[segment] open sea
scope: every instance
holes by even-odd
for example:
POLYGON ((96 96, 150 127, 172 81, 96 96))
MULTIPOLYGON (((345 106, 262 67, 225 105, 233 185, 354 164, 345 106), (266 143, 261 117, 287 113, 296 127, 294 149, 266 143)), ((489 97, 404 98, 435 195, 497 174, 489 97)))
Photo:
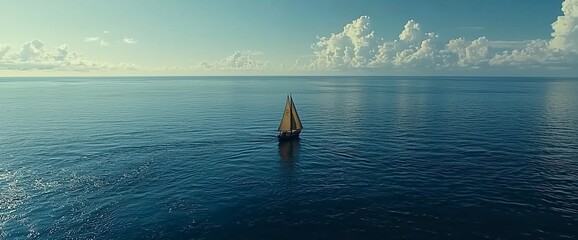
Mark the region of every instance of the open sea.
POLYGON ((0 239, 524 239, 578 239, 578 78, 420 77, 94 77, 90 78, 0 78, 0 239), (288 92, 292 95, 304 127, 300 140, 279 144, 276 135, 288 92))

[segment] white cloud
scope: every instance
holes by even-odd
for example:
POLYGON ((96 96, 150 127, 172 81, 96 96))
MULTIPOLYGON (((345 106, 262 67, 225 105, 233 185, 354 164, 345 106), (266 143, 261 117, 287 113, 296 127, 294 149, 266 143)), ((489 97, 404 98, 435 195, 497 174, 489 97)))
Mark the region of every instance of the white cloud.
POLYGON ((558 17, 556 21, 552 24, 552 38, 548 40, 544 40, 540 39, 528 41, 523 47, 509 51, 505 51, 494 56, 490 61, 490 65, 497 66, 517 66, 521 68, 532 68, 545 67, 549 69, 566 69, 572 67, 576 69, 578 61, 578 0, 565 0, 562 4, 562 9, 563 15, 558 17))
POLYGON ((64 44, 57 47, 53 51, 46 50, 45 45, 41 40, 33 40, 23 44, 19 51, 15 52, 11 52, 12 48, 5 46, 0 47, 0 70, 18 70, 22 71, 37 70, 68 71, 84 71, 82 72, 97 70, 133 70, 139 68, 131 64, 123 63, 116 65, 98 61, 87 60, 82 54, 70 50, 68 46, 64 44))
MULTIPOLYGON (((108 46, 110 45, 108 41, 103 38, 104 37, 89 36, 84 39, 85 42, 94 43, 96 43, 100 45, 101 46, 108 46)), ((122 39, 122 42, 131 45, 139 43, 133 38, 132 38, 126 37, 122 39)), ((103 33, 108 35, 108 31, 104 31, 103 33)))
POLYGON ((412 42, 421 41, 424 37, 421 31, 421 28, 419 24, 413 20, 409 20, 404 26, 404 30, 399 34, 399 38, 400 40, 408 42, 412 42))
POLYGON ((520 49, 516 49, 511 51, 505 51, 499 54, 497 54, 489 61, 490 65, 494 65, 499 66, 499 65, 522 66, 534 67, 542 65, 545 66, 565 63, 569 63, 570 58, 556 51, 550 51, 548 41, 544 40, 535 40, 527 43, 525 47, 520 49))
POLYGON ((237 51, 233 54, 221 60, 210 63, 206 61, 199 65, 197 70, 210 71, 257 71, 266 70, 270 68, 270 63, 265 61, 259 60, 259 56, 263 54, 261 52, 247 51, 237 51))
POLYGON ((392 41, 386 41, 376 38, 371 28, 370 18, 366 16, 362 16, 345 26, 342 32, 326 37, 317 38, 319 40, 314 46, 314 58, 309 67, 310 69, 325 70, 331 69, 335 70, 346 69, 376 67, 390 66, 401 67, 408 67, 418 65, 429 67, 435 67, 440 57, 439 50, 439 42, 437 34, 433 33, 422 33, 420 24, 413 20, 408 21, 399 35, 399 39, 392 41))
POLYGON ((375 43, 374 34, 371 29, 369 17, 363 16, 344 26, 342 33, 333 34, 329 37, 324 37, 318 38, 318 42, 313 45, 315 58, 312 64, 311 68, 321 69, 344 68, 357 68, 367 66, 370 60, 368 57, 374 54, 375 48, 375 43))
POLYGON ((64 44, 61 45, 54 50, 56 50, 53 56, 54 60, 59 61, 64 61, 66 58, 69 52, 68 46, 64 44))
POLYGON ((437 57, 437 53, 435 52, 436 46, 434 38, 429 38, 422 41, 418 46, 414 47, 407 48, 402 51, 397 53, 395 58, 393 59, 392 63, 397 66, 409 66, 420 65, 428 67, 431 67, 435 61, 437 57))
POLYGON ((101 46, 107 46, 110 44, 107 41, 100 37, 86 37, 84 41, 87 42, 93 42, 97 43, 101 46))
POLYGON ((42 59, 46 57, 44 50, 44 43, 38 40, 32 40, 32 41, 25 43, 18 54, 18 59, 24 62, 31 61, 39 61, 44 60, 42 59))
POLYGON ((10 45, 0 45, 0 60, 10 51, 11 47, 10 45))
MULTIPOLYGON (((346 25, 341 32, 332 34, 326 37, 318 37, 318 41, 313 46, 314 57, 304 69, 308 70, 349 70, 361 68, 381 68, 416 69, 428 68, 449 70, 480 69, 503 66, 507 66, 519 68, 536 68, 541 66, 548 69, 558 69, 576 65, 578 58, 578 0, 565 0, 562 5, 563 16, 559 17, 552 25, 553 29, 552 38, 547 40, 491 41, 483 36, 473 40, 467 40, 463 38, 453 39, 445 43, 440 41, 438 35, 434 33, 424 33, 420 24, 413 20, 409 20, 403 27, 397 39, 390 41, 378 39, 371 27, 370 17, 362 16, 346 25)), ((295 66, 303 64, 301 59, 295 66)), ((477 26, 474 30, 480 30, 477 26)))
POLYGON ((444 54, 445 66, 450 66, 469 67, 483 65, 487 64, 491 55, 491 51, 490 49, 489 42, 486 37, 481 37, 473 41, 469 42, 462 38, 450 40, 444 49, 440 52, 444 54))
POLYGON ((562 4, 562 10, 564 15, 558 17, 556 21, 552 25, 553 30, 552 37, 550 41, 550 47, 553 49, 565 51, 570 51, 576 53, 578 52, 578 0, 565 0, 562 4))
POLYGON ((87 42, 96 42, 100 40, 100 37, 86 37, 84 41, 87 42))
POLYGON ((125 37, 123 40, 124 43, 132 45, 133 44, 139 43, 134 39, 132 38, 125 37))

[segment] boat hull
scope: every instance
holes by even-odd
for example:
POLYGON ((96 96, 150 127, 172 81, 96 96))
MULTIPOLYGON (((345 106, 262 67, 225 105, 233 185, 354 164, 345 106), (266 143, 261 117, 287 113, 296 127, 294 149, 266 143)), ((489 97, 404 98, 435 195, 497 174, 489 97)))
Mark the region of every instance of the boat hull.
POLYGON ((288 140, 297 139, 299 138, 300 132, 296 131, 297 132, 289 132, 281 133, 277 136, 280 142, 281 141, 288 140))

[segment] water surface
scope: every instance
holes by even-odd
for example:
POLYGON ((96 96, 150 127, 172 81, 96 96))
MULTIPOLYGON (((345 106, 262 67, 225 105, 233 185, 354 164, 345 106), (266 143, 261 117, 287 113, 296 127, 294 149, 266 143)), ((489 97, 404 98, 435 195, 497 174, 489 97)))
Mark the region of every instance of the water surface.
POLYGON ((552 78, 380 77, 154 77, 104 78, 0 78, 0 238, 79 239, 139 239, 146 238, 191 239, 574 239, 578 237, 578 79, 552 78), (304 126, 300 140, 279 144, 275 136, 285 102, 285 95, 291 92, 304 126))

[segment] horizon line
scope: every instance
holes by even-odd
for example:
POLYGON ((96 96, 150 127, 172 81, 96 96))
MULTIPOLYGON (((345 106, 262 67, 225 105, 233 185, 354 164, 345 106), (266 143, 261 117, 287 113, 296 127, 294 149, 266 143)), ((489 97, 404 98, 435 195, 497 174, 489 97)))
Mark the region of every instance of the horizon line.
POLYGON ((578 76, 534 76, 512 75, 79 75, 73 76, 69 75, 39 76, 23 76, 17 75, 15 76, 0 76, 0 79, 11 78, 105 78, 116 77, 121 78, 125 77, 127 78, 142 77, 146 78, 163 77, 175 77, 177 78, 192 77, 196 78, 201 77, 215 78, 213 77, 441 77, 439 78, 448 77, 455 77, 478 78, 578 78, 578 76))

